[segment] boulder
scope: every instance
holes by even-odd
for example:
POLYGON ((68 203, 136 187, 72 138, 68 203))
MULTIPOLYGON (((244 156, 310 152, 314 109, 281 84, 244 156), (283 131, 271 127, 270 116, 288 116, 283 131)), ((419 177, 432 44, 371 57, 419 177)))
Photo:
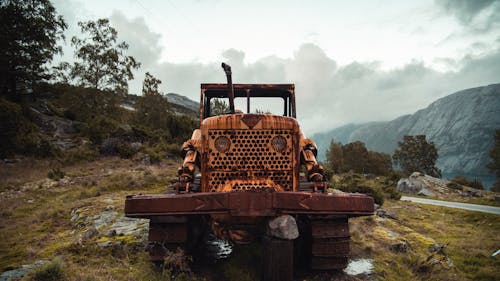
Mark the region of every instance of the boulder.
POLYGON ((414 172, 407 178, 402 178, 398 181, 397 186, 397 190, 401 192, 411 194, 415 194, 427 196, 434 196, 434 192, 431 191, 431 189, 436 188, 443 188, 440 186, 446 184, 444 181, 441 183, 442 180, 434 178, 424 174, 418 172, 414 172))
POLYGON ((38 260, 32 264, 22 265, 22 267, 17 269, 10 270, 3 272, 0 276, 0 281, 3 281, 18 280, 28 274, 34 271, 35 269, 40 267, 49 262, 45 260, 38 260))
POLYGON ((282 239, 290 240, 295 239, 299 236, 298 228, 295 220, 292 216, 288 215, 283 215, 273 219, 268 222, 267 229, 267 234, 270 236, 282 239))

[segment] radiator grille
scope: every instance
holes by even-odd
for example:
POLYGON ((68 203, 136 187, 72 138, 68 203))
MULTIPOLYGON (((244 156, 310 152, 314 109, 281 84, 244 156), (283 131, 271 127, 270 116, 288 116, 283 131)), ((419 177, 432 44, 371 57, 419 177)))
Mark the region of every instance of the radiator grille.
MULTIPOLYGON (((291 190, 293 179, 293 149, 292 132, 289 130, 210 130, 208 138, 209 143, 208 158, 208 190, 213 191, 231 181, 242 180, 270 180, 285 190, 291 190), (218 151, 215 147, 215 140, 220 137, 227 137, 230 141, 230 146, 228 150, 223 153, 218 151), (272 146, 272 139, 277 136, 283 136, 286 140, 286 148, 281 152, 277 152, 272 146)), ((252 185, 235 183, 232 188, 238 190, 259 189, 263 189, 267 186, 257 183, 252 185)))

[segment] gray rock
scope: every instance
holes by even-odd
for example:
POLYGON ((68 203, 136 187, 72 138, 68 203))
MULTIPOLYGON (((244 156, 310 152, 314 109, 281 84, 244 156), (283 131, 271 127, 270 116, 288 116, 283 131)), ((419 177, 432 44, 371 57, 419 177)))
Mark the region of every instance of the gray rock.
POLYGON ((435 186, 439 187, 446 184, 440 180, 423 174, 418 172, 413 172, 409 178, 403 178, 398 181, 397 186, 398 191, 410 194, 415 194, 429 196, 434 196, 434 192, 430 191, 431 186, 435 186))
POLYGON ((403 253, 407 253, 410 249, 410 244, 406 241, 400 241, 396 243, 391 245, 390 247, 391 251, 396 252, 403 253))
POLYGON ((447 245, 442 245, 435 243, 429 247, 429 252, 434 253, 443 254, 441 255, 446 255, 445 250, 445 249, 447 245))
POLYGON ((376 215, 380 217, 389 218, 394 220, 398 220, 398 218, 395 214, 387 212, 386 210, 382 209, 377 209, 375 213, 376 213, 376 215))
POLYGON ((268 222, 267 227, 267 231, 268 235, 273 237, 290 240, 295 239, 299 236, 298 228, 295 220, 292 216, 288 215, 283 215, 273 219, 268 222))
POLYGON ((465 197, 482 197, 484 196, 481 191, 477 190, 476 190, 470 189, 472 190, 466 190, 462 191, 461 195, 465 197))
POLYGON ((112 237, 117 235, 116 230, 112 229, 110 230, 108 230, 104 235, 108 237, 112 237))
POLYGON ((435 196, 435 194, 429 190, 425 188, 422 188, 417 194, 417 195, 430 196, 435 196))
POLYGON ((151 165, 151 158, 149 154, 145 154, 142 158, 141 156, 140 162, 144 165, 151 165))
POLYGON ((149 225, 149 219, 139 219, 124 217, 119 217, 110 227, 110 231, 114 231, 116 235, 133 235, 139 237, 143 237, 147 236, 148 229, 149 225))
POLYGON ((118 215, 118 213, 114 211, 104 211, 99 215, 94 218, 94 227, 98 230, 103 227, 110 224, 118 215))
POLYGON ((131 144, 130 142, 130 147, 133 151, 137 152, 143 147, 142 143, 138 142, 132 142, 131 144))
POLYGON ((98 243, 96 244, 100 247, 104 247, 103 248, 112 246, 114 244, 110 241, 107 241, 98 243))
POLYGON ((23 268, 19 269, 10 270, 3 272, 0 276, 0 281, 7 281, 16 280, 21 278, 27 274, 29 273, 24 270, 23 268))
POLYGON ((93 227, 91 228, 85 232, 82 236, 83 239, 89 239, 99 234, 99 231, 95 228, 93 227))
POLYGON ((16 269, 3 272, 0 276, 0 281, 6 281, 17 280, 32 272, 37 268, 42 266, 49 262, 45 260, 39 260, 31 264, 23 265, 22 264, 21 268, 16 269))

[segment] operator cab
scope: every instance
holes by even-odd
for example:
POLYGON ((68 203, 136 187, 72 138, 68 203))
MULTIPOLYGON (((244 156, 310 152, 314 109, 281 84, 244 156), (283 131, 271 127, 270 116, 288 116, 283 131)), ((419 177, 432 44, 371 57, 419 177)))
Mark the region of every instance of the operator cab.
MULTIPOLYGON (((234 98, 234 104, 237 109, 234 114, 242 113, 251 114, 268 114, 296 118, 296 113, 294 89, 294 84, 233 84, 234 98)), ((201 95, 200 102, 201 106, 200 119, 202 120, 209 117, 226 114, 232 114, 229 108, 230 100, 227 84, 201 84, 201 95)))

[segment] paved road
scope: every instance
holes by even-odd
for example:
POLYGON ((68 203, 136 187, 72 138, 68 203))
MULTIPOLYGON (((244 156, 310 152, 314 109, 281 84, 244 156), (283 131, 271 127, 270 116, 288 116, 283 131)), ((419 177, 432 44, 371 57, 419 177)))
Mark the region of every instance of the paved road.
POLYGON ((500 215, 500 207, 491 206, 474 204, 463 203, 446 201, 436 200, 415 197, 401 196, 401 200, 411 201, 412 202, 426 204, 456 208, 460 209, 476 211, 490 213, 500 215))

